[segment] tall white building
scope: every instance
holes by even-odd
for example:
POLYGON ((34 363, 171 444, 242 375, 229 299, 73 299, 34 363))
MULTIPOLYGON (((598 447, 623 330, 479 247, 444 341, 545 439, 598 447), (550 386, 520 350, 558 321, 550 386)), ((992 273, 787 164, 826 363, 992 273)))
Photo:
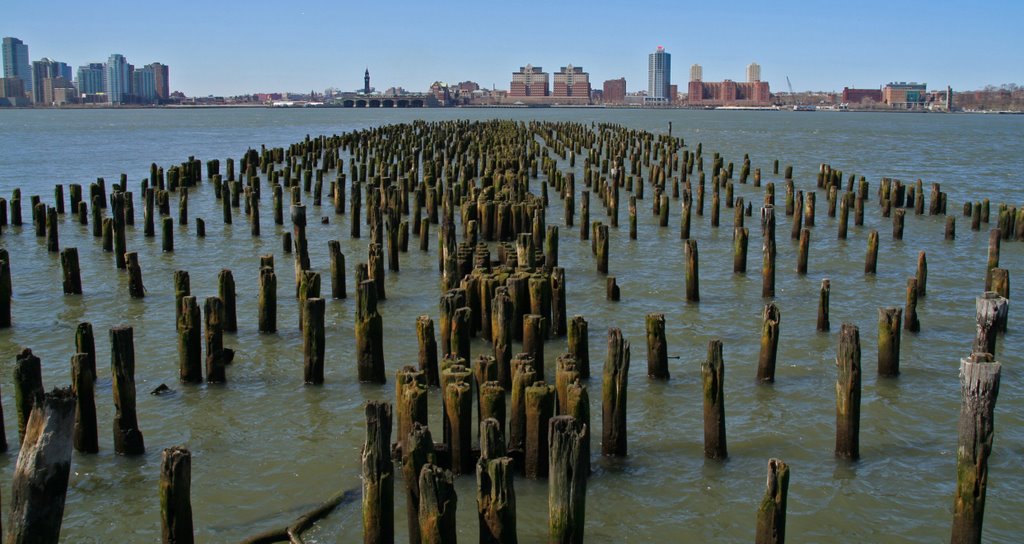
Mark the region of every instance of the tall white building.
POLYGON ((755 63, 750 63, 747 67, 746 73, 747 77, 747 82, 751 83, 755 83, 761 81, 761 68, 759 64, 755 63))
POLYGON ((654 53, 649 54, 649 72, 647 101, 657 103, 668 103, 672 101, 669 90, 671 79, 671 56, 662 46, 658 46, 654 53))
POLYGON ((109 58, 107 64, 107 94, 109 103, 114 104, 123 104, 131 92, 131 78, 129 64, 124 56, 120 54, 112 54, 109 58))
POLYGON ((690 68, 690 76, 689 81, 703 81, 702 70, 702 66, 699 64, 693 64, 690 68))

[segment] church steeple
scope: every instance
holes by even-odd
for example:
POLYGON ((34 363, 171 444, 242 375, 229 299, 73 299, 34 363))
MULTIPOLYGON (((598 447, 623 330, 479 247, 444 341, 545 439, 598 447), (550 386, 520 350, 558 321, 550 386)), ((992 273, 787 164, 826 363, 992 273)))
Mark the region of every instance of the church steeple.
POLYGON ((365 71, 364 78, 364 94, 368 94, 371 92, 370 81, 370 77, 369 72, 367 67, 365 71))

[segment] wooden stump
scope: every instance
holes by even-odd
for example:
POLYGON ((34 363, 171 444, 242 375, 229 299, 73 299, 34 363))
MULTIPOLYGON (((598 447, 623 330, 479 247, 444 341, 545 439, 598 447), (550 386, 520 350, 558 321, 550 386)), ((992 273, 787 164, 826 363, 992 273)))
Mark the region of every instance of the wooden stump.
POLYGON ((609 328, 608 333, 608 350, 602 377, 602 454, 613 456, 623 456, 627 455, 626 409, 630 346, 629 341, 624 339, 619 328, 609 328))
POLYGON ((86 358, 85 363, 94 377, 97 376, 96 363, 96 351, 93 330, 91 323, 87 322, 77 324, 75 336, 75 352, 86 354, 86 358))
POLYGON ((771 298, 775 296, 775 273, 776 253, 775 230, 775 220, 774 207, 769 205, 762 208, 763 249, 762 262, 762 298, 771 298))
POLYGON ((757 516, 755 539, 755 544, 785 544, 785 532, 788 486, 789 482, 789 466, 780 459, 773 458, 768 461, 768 473, 765 494, 758 509, 757 516))
POLYGON ((757 373, 757 381, 764 383, 771 383, 775 381, 775 374, 781 316, 778 306, 773 302, 766 305, 762 314, 762 320, 759 355, 757 373))
POLYGON ((224 312, 223 330, 226 332, 237 332, 236 294, 235 289, 235 283, 232 272, 227 269, 222 269, 218 275, 218 283, 219 287, 218 294, 223 304, 224 312))
POLYGON ((202 383, 202 343, 203 339, 202 320, 196 297, 186 295, 179 306, 180 314, 177 322, 178 328, 179 379, 186 383, 202 383))
POLYGON ((16 357, 14 376, 15 398, 19 437, 19 444, 24 441, 28 421, 33 410, 43 402, 45 392, 43 387, 41 371, 41 362, 39 357, 35 356, 29 348, 24 348, 16 357))
POLYGON ((687 239, 684 246, 685 262, 685 280, 686 300, 689 302, 699 302, 699 270, 697 241, 694 239, 687 239))
POLYGON ((653 313, 646 316, 647 360, 649 378, 666 380, 670 378, 670 373, 668 367, 667 344, 665 332, 665 315, 660 313, 653 313))
POLYGON ((567 326, 565 268, 560 267, 556 267, 552 269, 550 277, 551 311, 549 333, 549 337, 558 337, 565 336, 567 326))
POLYGON ((0 250, 0 283, 0 328, 10 328, 12 323, 11 312, 12 285, 10 263, 10 257, 6 250, 0 250))
POLYGON ((568 352, 575 360, 581 379, 589 379, 590 375, 589 347, 588 330, 588 323, 582 316, 576 315, 570 320, 568 330, 568 352))
POLYGON ((206 378, 208 383, 222 383, 226 381, 226 373, 225 368, 230 359, 231 351, 224 348, 223 343, 223 303, 219 297, 206 297, 204 304, 204 312, 205 326, 206 378))
POLYGON ((191 452, 183 446, 176 446, 163 450, 160 471, 160 495, 162 530, 162 542, 166 544, 189 544, 194 542, 192 509, 190 497, 191 477, 191 452))
POLYGON ((356 340, 357 372, 359 381, 383 384, 386 380, 383 351, 383 328, 382 319, 377 310, 376 288, 373 280, 364 280, 358 286, 355 332, 356 340))
POLYGON ((861 353, 858 327, 843 322, 840 333, 836 359, 838 374, 835 388, 836 394, 836 431, 835 456, 856 461, 859 457, 859 442, 861 387, 861 353))
POLYGON ((988 289, 1007 299, 1010 299, 1009 274, 1009 270, 1002 268, 993 268, 989 273, 991 277, 991 289, 988 289))
POLYGON ((587 473, 585 459, 588 449, 584 443, 588 437, 586 424, 570 416, 558 416, 550 419, 548 440, 550 448, 548 489, 549 527, 549 543, 582 544, 584 540, 587 473))
POLYGON ((138 254, 135 252, 128 252, 125 255, 129 277, 129 294, 131 298, 144 298, 145 294, 145 290, 142 278, 142 271, 138 259, 138 254))
POLYGON ((426 384, 432 387, 436 387, 440 385, 439 377, 437 343, 435 338, 433 321, 429 316, 424 315, 417 317, 416 327, 419 350, 418 355, 418 367, 420 371, 424 373, 426 384))
POLYGON ((926 251, 920 251, 917 262, 916 278, 917 282, 917 292, 918 298, 922 298, 926 296, 927 270, 926 251))
POLYGON ((882 376, 893 377, 900 375, 900 354, 902 309, 897 307, 879 308, 878 335, 878 374, 882 376))
POLYGON ((705 458, 723 460, 728 457, 726 439, 726 431, 724 405, 724 364, 722 356, 722 342, 716 339, 709 342, 707 359, 701 365, 703 395, 704 449, 705 458))
POLYGON ((471 387, 469 383, 463 381, 447 384, 444 390, 444 399, 445 415, 450 433, 451 470, 455 475, 472 473, 474 461, 472 450, 472 412, 473 408, 471 387))
POLYGON ((79 258, 77 248, 72 247, 61 250, 60 257, 63 275, 63 290, 64 294, 82 294, 82 286, 79 262, 79 258))
POLYGON ((816 330, 819 332, 828 332, 830 329, 829 304, 830 294, 830 279, 823 279, 819 291, 819 299, 817 319, 816 330))
POLYGON ((135 366, 133 335, 133 327, 115 327, 110 329, 111 351, 111 363, 113 379, 113 393, 115 409, 114 422, 114 450, 117 455, 142 455, 145 451, 143 435, 138 426, 135 402, 136 392, 134 372, 135 366))
POLYGON ((867 244, 867 251, 865 259, 865 274, 877 274, 877 263, 879 239, 877 231, 873 230, 869 232, 867 244))
POLYGON ((523 351, 532 357, 534 362, 533 365, 537 375, 537 380, 545 381, 544 343, 543 330, 546 319, 540 315, 530 314, 523 317, 523 351))
POLYGON ((920 323, 917 316, 917 305, 918 299, 917 278, 908 278, 906 292, 906 301, 904 313, 905 317, 904 330, 915 333, 920 331, 920 323))
POLYGON ((981 296, 976 298, 976 316, 977 328, 972 353, 987 354, 995 356, 997 335, 1002 330, 1008 308, 1008 300, 991 291, 987 291, 981 296))
POLYGON ((747 260, 749 229, 745 227, 735 227, 733 234, 733 246, 734 250, 733 255, 733 273, 745 273, 747 266, 747 260))
POLYGON ((893 237, 894 240, 902 240, 903 236, 905 219, 905 209, 895 209, 892 217, 893 237))
POLYGON ((324 384, 325 329, 325 300, 321 298, 309 298, 304 301, 303 313, 305 317, 302 334, 303 338, 304 383, 316 385, 324 384))
MULTIPOLYGON (((99 452, 96 409, 95 404, 95 385, 96 379, 95 370, 89 367, 89 355, 84 353, 77 353, 71 357, 72 382, 71 391, 76 400, 73 439, 74 450, 84 453, 95 453, 99 452)), ((4 436, 2 447, 6 451, 6 440, 4 436)))
POLYGON ((509 457, 482 457, 477 465, 477 502, 480 537, 478 541, 482 544, 514 544, 518 543, 516 527, 516 505, 513 481, 513 459, 509 457))
POLYGON ((810 230, 805 228, 801 232, 798 246, 797 269, 797 273, 801 275, 807 275, 808 258, 810 239, 810 230))
POLYGON ((276 275, 272 267, 266 266, 261 266, 259 273, 257 309, 258 307, 258 330, 262 333, 272 333, 277 331, 277 305, 276 301, 277 287, 277 280, 276 275))
POLYGON ((433 464, 425 464, 419 477, 420 503, 419 507, 420 543, 425 544, 454 544, 457 540, 457 527, 455 518, 457 509, 457 498, 454 486, 454 477, 451 471, 445 470, 433 464))
POLYGON ((361 450, 362 482, 362 513, 364 544, 394 543, 394 466, 391 456, 392 407, 388 402, 370 401, 365 406, 366 426, 366 439, 361 450))
POLYGON ((18 455, 13 477, 7 537, 5 541, 11 543, 57 543, 59 539, 71 466, 73 417, 75 400, 70 389, 56 389, 44 397, 27 422, 25 437, 18 455))
POLYGON ((332 298, 337 299, 343 299, 347 298, 345 280, 345 258, 340 249, 340 242, 336 240, 330 240, 328 243, 328 251, 330 259, 330 273, 332 289, 332 298))
POLYGON ((957 476, 951 542, 955 544, 976 544, 982 542, 982 530, 988 478, 988 460, 991 455, 994 435, 994 411, 1000 384, 1001 365, 985 354, 973 354, 961 360, 960 367, 961 395, 961 408, 958 425, 957 476))
POLYGON ((539 382, 525 388, 525 411, 526 419, 524 461, 525 476, 529 479, 541 479, 548 476, 548 422, 555 414, 556 395, 554 387, 539 382))
POLYGON ((420 500, 419 475, 425 465, 435 463, 435 447, 428 427, 419 423, 413 423, 412 427, 404 440, 401 463, 407 496, 407 520, 410 544, 420 544, 419 516, 420 500))
POLYGON ((522 357, 518 356, 513 360, 512 369, 512 385, 509 415, 508 451, 524 452, 526 439, 526 389, 536 381, 536 374, 533 368, 531 359, 524 355, 522 357))

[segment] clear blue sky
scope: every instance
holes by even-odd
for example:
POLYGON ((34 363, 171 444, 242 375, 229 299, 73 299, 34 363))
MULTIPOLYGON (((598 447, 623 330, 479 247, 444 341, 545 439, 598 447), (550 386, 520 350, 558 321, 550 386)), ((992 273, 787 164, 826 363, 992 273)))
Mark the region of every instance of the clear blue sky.
POLYGON ((979 5, 962 1, 895 2, 872 0, 838 2, 670 0, 569 2, 560 0, 450 1, 365 0, 360 2, 312 0, 287 1, 181 0, 177 2, 113 1, 89 2, 57 0, 48 2, 6 2, 0 18, 0 35, 23 39, 33 60, 46 56, 74 66, 105 61, 112 52, 123 53, 136 67, 156 61, 170 65, 171 88, 195 96, 284 91, 305 92, 335 87, 348 91, 362 86, 363 68, 369 67, 374 88, 401 86, 409 90, 424 90, 435 80, 454 83, 470 79, 485 87, 508 88, 512 71, 528 62, 552 72, 569 63, 585 68, 596 88, 605 80, 625 76, 629 91, 646 89, 647 54, 661 44, 672 54, 673 82, 685 86, 691 63, 703 65, 705 81, 744 80, 746 64, 757 61, 773 91, 785 91, 787 74, 796 90, 840 90, 845 86, 876 88, 890 81, 926 81, 930 88, 976 89, 988 84, 1024 83, 1024 41, 1018 29, 1024 20, 1024 0, 994 0, 979 5))

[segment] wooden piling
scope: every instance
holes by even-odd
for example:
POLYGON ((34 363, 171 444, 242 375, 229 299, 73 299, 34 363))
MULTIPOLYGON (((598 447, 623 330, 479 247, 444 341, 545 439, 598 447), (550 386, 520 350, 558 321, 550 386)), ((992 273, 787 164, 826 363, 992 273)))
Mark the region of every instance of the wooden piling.
POLYGON ((699 293, 699 270, 697 241, 694 239, 687 239, 684 244, 684 252, 686 265, 685 278, 686 300, 689 302, 699 302, 700 298, 699 293))
POLYGON ((991 288, 990 290, 1005 298, 1010 299, 1009 276, 1009 270, 1002 268, 993 268, 989 273, 991 277, 991 288))
POLYGON ((142 279, 142 271, 138 259, 138 254, 135 252, 127 252, 125 256, 127 268, 129 275, 129 294, 131 298, 144 298, 145 294, 145 290, 142 279))
POLYGON ((328 250, 330 263, 331 290, 333 299, 344 299, 348 296, 346 294, 345 275, 345 258, 340 249, 340 242, 336 240, 330 240, 328 243, 328 250))
POLYGON ((383 351, 383 328, 382 319, 377 309, 376 287, 373 280, 364 280, 358 286, 355 330, 358 380, 362 382, 369 382, 382 384, 386 382, 383 351))
POLYGON ((14 372, 15 402, 19 436, 19 444, 24 441, 26 433, 26 427, 33 410, 42 404, 44 396, 44 391, 41 374, 41 362, 39 357, 35 356, 29 348, 24 348, 16 357, 14 372))
POLYGON ((231 270, 227 269, 222 269, 218 275, 218 295, 223 304, 224 310, 223 330, 226 332, 237 332, 238 328, 237 323, 235 284, 231 270))
POLYGON ((392 406, 387 402, 371 401, 365 405, 366 429, 366 438, 361 451, 363 541, 367 544, 394 543, 394 464, 391 457, 392 406))
POLYGON ((523 351, 532 357, 534 361, 534 369, 537 374, 537 380, 545 381, 544 344, 543 329, 546 319, 540 315, 532 314, 524 315, 523 326, 523 351))
POLYGON ((82 294, 82 287, 78 253, 77 248, 72 247, 61 250, 60 257, 63 275, 63 290, 64 294, 82 294))
POLYGON ((627 455, 626 409, 630 346, 629 341, 624 339, 619 328, 609 328, 608 333, 608 352, 603 371, 602 382, 602 454, 613 456, 623 456, 627 455))
POLYGON ((805 228, 801 230, 798 247, 797 264, 797 273, 800 275, 806 275, 807 273, 808 258, 810 239, 810 230, 805 228))
POLYGON ((228 361, 228 351, 223 346, 223 301, 218 297, 206 297, 204 304, 205 331, 204 333, 206 358, 205 356, 206 370, 206 378, 209 383, 222 383, 226 381, 226 372, 225 367, 228 361))
POLYGON ((1008 309, 1008 300, 992 291, 987 291, 981 296, 976 298, 976 333, 972 353, 986 353, 995 356, 998 333, 1002 331, 1008 309))
POLYGON ((550 420, 548 441, 550 450, 549 459, 548 499, 549 517, 549 542, 561 544, 582 544, 584 540, 586 494, 586 485, 588 474, 585 457, 588 450, 583 441, 587 440, 587 425, 573 417, 564 415, 555 417, 550 420))
POLYGON ((419 475, 425 465, 435 463, 435 447, 428 427, 419 423, 413 423, 411 428, 404 440, 401 463, 403 476, 405 480, 409 539, 410 544, 421 544, 420 535, 419 516, 420 500, 419 475))
POLYGON ((444 399, 445 417, 447 421, 450 434, 450 444, 451 470, 455 475, 472 473, 474 461, 472 450, 472 412, 473 408, 471 387, 469 383, 462 381, 447 384, 444 390, 444 399))
POLYGON ((195 296, 183 296, 179 307, 179 314, 177 322, 178 338, 179 370, 179 379, 186 383, 202 383, 202 346, 203 334, 200 310, 195 296))
POLYGON ((324 381, 325 329, 325 299, 316 297, 305 299, 303 309, 304 321, 302 333, 303 339, 304 383, 315 385, 322 385, 324 381))
POLYGON ((123 326, 110 328, 111 352, 111 362, 113 381, 112 385, 115 409, 114 422, 114 450, 117 455, 142 455, 145 451, 143 435, 138 426, 136 411, 135 363, 132 327, 123 326))
POLYGON ((272 333, 277 331, 277 305, 276 301, 277 283, 276 275, 272 267, 266 266, 262 266, 259 272, 257 310, 258 316, 258 330, 262 333, 272 333))
POLYGON ((917 263, 916 275, 917 285, 917 292, 918 298, 922 298, 926 296, 927 268, 926 254, 923 250, 919 252, 917 263))
POLYGON ((985 279, 985 291, 990 291, 992 286, 991 270, 999 266, 1001 237, 1001 229, 991 229, 988 244, 988 255, 985 279))
POLYGON ((514 544, 518 543, 516 531, 516 505, 513 481, 513 459, 504 455, 504 447, 501 434, 494 419, 487 419, 482 423, 481 444, 481 457, 476 467, 477 481, 477 503, 480 537, 478 541, 482 544, 514 544))
MULTIPOLYGON (((96 409, 95 402, 95 385, 96 379, 95 370, 89 367, 89 355, 84 353, 76 353, 71 358, 71 391, 75 398, 75 408, 73 438, 74 449, 82 453, 95 453, 99 452, 96 409)), ((6 438, 2 436, 2 450, 6 451, 6 438)))
POLYGON ((897 307, 890 307, 886 308, 879 308, 878 335, 878 372, 879 376, 894 377, 900 375, 900 353, 902 308, 897 307))
POLYGON ((775 230, 775 221, 774 206, 768 205, 762 208, 762 223, 763 237, 762 260, 762 298, 771 298, 775 296, 775 273, 776 253, 775 230))
POLYGON ((768 461, 768 473, 765 494, 758 509, 757 515, 755 539, 755 544, 784 544, 789 476, 790 472, 788 464, 779 459, 773 458, 768 461))
POLYGON ((960 364, 961 406, 958 426, 957 477, 954 505, 951 544, 977 544, 981 542, 988 480, 988 461, 992 451, 994 432, 994 411, 1000 384, 1001 365, 987 354, 973 354, 962 359, 960 364))
POLYGON ((420 500, 419 517, 421 544, 454 544, 457 540, 457 527, 456 522, 457 498, 454 486, 454 477, 451 471, 445 469, 429 463, 423 466, 419 479, 420 500))
POLYGON ((418 367, 421 372, 424 372, 426 384, 432 387, 436 387, 440 385, 439 377, 437 343, 435 338, 433 320, 428 316, 422 315, 417 318, 416 326, 418 345, 418 367))
POLYGON ((878 232, 874 230, 869 232, 867 243, 867 251, 865 259, 865 274, 877 274, 877 263, 879 239, 878 232))
POLYGON ((508 450, 521 453, 525 450, 526 432, 526 388, 536 382, 536 374, 532 366, 533 362, 526 354, 520 354, 513 359, 512 370, 512 384, 509 417, 508 450))
POLYGON ((917 278, 908 278, 906 292, 906 301, 904 313, 905 318, 904 325, 904 330, 915 333, 920 331, 920 323, 917 316, 917 305, 918 299, 917 278))
POLYGON ((726 432, 724 402, 724 364, 722 356, 722 340, 714 339, 709 342, 707 358, 701 365, 703 397, 704 447, 705 458, 723 460, 728 457, 726 441, 726 432))
POLYGON ((191 544, 194 540, 192 511, 190 495, 191 481, 191 452, 182 445, 163 449, 160 472, 160 496, 162 531, 162 543, 167 544, 191 544))
POLYGON ((5 543, 57 543, 59 539, 70 473, 75 399, 70 389, 55 389, 46 394, 27 422, 25 437, 19 452, 13 476, 7 537, 5 543))
POLYGON ((652 313, 646 315, 647 361, 649 378, 666 380, 670 378, 670 373, 668 368, 667 345, 665 330, 665 315, 661 313, 652 313))
POLYGON ((859 457, 859 442, 861 387, 861 353, 858 327, 848 323, 843 323, 840 331, 836 359, 838 374, 835 388, 836 394, 836 431, 835 456, 856 461, 859 457))
POLYGON ((775 381, 775 375, 781 315, 778 307, 773 301, 765 306, 762 315, 760 346, 757 373, 757 380, 762 383, 771 383, 775 381))
POLYGON ((553 386, 538 382, 525 388, 525 413, 526 417, 524 459, 524 471, 527 479, 541 479, 548 476, 548 427, 549 421, 555 414, 556 394, 553 386))
POLYGON ((830 329, 829 306, 830 292, 830 279, 823 279, 820 286, 819 295, 819 299, 816 330, 819 332, 828 332, 830 329))

